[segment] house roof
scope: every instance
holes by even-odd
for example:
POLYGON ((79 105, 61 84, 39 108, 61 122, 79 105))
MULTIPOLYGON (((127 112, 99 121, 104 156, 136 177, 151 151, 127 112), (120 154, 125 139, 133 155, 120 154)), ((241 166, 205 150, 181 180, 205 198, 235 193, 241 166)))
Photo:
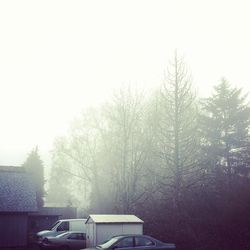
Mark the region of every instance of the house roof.
POLYGON ((100 214, 96 214, 94 215, 89 215, 88 219, 87 219, 86 223, 91 219, 93 222, 98 223, 143 223, 143 220, 134 215, 116 214, 100 214))
POLYGON ((37 207, 36 196, 35 188, 30 175, 26 172, 24 168, 20 167, 4 166, 0 166, 0 212, 32 212, 37 211, 37 207))
POLYGON ((30 216, 61 216, 63 214, 63 210, 59 208, 53 207, 42 207, 41 209, 34 213, 31 213, 30 216))
MULTIPOLYGON (((71 208, 65 207, 43 207, 39 209, 40 210, 34 213, 31 213, 30 216, 61 216, 66 215, 70 208, 71 210, 73 209, 76 214, 76 208, 74 207, 69 207, 71 208)), ((72 219, 70 220, 75 220, 73 219, 72 219)))

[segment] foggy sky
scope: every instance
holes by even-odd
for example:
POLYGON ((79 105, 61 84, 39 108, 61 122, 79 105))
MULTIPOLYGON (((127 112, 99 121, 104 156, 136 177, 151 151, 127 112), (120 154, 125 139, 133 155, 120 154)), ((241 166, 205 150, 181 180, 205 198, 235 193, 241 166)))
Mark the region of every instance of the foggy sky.
POLYGON ((209 94, 213 85, 217 83, 224 76, 234 85, 250 90, 250 76, 248 72, 250 55, 250 46, 249 26, 250 21, 248 1, 148 1, 117 1, 33 1, 0 1, 0 114, 1 118, 0 129, 0 165, 20 165, 32 148, 38 145, 42 155, 47 155, 56 136, 65 134, 71 121, 85 107, 97 104, 109 98, 113 89, 124 83, 136 84, 142 88, 149 89, 156 87, 162 82, 165 69, 176 48, 183 55, 193 76, 193 81, 201 96, 205 96, 209 94))

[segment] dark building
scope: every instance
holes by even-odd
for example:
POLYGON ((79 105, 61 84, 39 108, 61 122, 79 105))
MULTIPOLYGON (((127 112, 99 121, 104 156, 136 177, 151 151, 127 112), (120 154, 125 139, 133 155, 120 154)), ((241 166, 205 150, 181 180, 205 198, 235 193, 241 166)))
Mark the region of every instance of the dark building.
POLYGON ((0 248, 15 247, 26 246, 27 242, 28 222, 28 215, 33 212, 37 212, 36 194, 33 182, 30 175, 21 167, 12 167, 0 166, 0 233, 0 248))
POLYGON ((43 207, 38 210, 37 206, 36 191, 33 178, 31 174, 26 172, 25 168, 21 167, 4 166, 0 166, 0 249, 4 249, 14 247, 26 247, 28 243, 33 243, 34 235, 39 231, 52 228, 50 227, 59 219, 72 219, 77 217, 77 211, 75 207, 43 207))

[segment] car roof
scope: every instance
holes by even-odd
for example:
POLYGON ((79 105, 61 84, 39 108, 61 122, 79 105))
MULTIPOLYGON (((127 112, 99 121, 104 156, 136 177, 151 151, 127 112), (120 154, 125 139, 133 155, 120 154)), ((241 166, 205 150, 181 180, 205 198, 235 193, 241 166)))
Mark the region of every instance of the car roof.
POLYGON ((123 235, 118 235, 111 237, 114 238, 116 237, 120 239, 127 237, 144 237, 149 238, 149 239, 159 243, 162 243, 160 240, 156 239, 153 237, 148 235, 136 234, 127 234, 123 235))

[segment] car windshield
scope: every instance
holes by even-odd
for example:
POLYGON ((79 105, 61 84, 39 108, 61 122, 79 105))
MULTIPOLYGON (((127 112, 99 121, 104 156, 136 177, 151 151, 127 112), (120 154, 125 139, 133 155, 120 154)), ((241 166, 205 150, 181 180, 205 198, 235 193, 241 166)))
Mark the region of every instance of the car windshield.
POLYGON ((108 241, 101 244, 96 247, 101 248, 105 249, 110 247, 119 240, 119 237, 114 237, 112 238, 108 241))
POLYGON ((59 221, 58 221, 54 223, 50 229, 51 230, 52 230, 61 222, 59 221))

